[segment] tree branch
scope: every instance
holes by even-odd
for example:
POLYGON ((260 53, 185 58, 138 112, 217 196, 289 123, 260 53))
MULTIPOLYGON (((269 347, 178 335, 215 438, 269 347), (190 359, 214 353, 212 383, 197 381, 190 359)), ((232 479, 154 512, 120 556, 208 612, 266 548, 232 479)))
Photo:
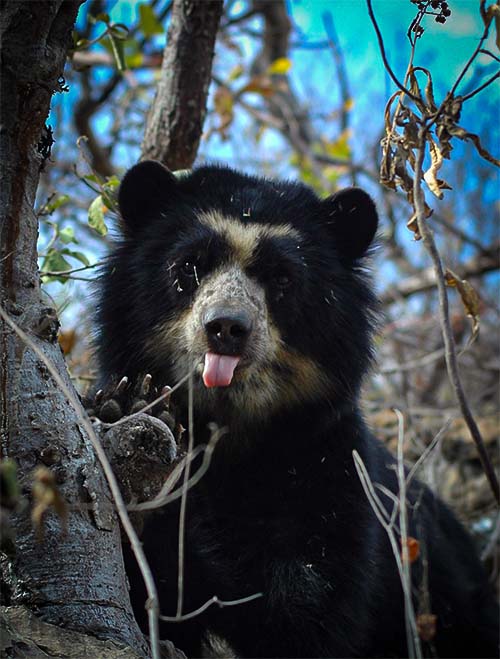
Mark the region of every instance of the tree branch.
POLYGON ((223 5, 222 0, 174 0, 162 66, 161 76, 156 96, 148 117, 142 148, 143 159, 149 158, 159 160, 173 170, 190 168, 195 160, 206 113, 206 103, 210 79, 215 40, 223 5))
MULTIPOLYGON (((407 298, 415 294, 426 292, 434 288, 437 284, 436 272, 434 267, 430 267, 415 275, 407 278, 394 285, 382 293, 381 297, 382 303, 386 305, 395 303, 403 298, 407 298)), ((500 269, 500 262, 498 252, 500 246, 499 242, 495 247, 487 252, 481 253, 476 256, 461 267, 457 268, 459 276, 463 279, 468 279, 472 277, 483 275, 496 270, 500 269)))

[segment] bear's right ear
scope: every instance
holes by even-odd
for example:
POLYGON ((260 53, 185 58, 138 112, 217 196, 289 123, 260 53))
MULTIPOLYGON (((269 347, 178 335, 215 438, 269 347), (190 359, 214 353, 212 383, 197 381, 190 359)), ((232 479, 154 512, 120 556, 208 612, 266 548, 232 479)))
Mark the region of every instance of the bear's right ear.
POLYGON ((157 161, 142 161, 127 171, 121 183, 118 194, 118 201, 120 212, 125 228, 132 232, 141 228, 151 217, 160 212, 165 205, 177 194, 177 179, 167 168, 157 161))
POLYGON ((321 205, 324 219, 335 239, 341 257, 348 262, 353 262, 365 255, 376 234, 378 223, 378 214, 374 203, 370 196, 360 188, 353 187, 344 189, 322 201, 321 205))

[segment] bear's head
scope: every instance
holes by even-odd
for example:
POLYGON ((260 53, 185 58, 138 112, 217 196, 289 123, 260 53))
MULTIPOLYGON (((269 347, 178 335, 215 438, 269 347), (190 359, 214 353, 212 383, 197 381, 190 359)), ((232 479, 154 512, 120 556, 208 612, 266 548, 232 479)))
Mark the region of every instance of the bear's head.
POLYGON ((99 314, 99 354, 105 377, 150 373, 163 384, 173 384, 194 368, 194 406, 207 411, 223 408, 256 418, 270 414, 273 410, 310 400, 325 399, 332 405, 353 400, 372 357, 371 340, 377 306, 363 262, 377 230, 378 217, 373 201, 363 190, 351 187, 321 201, 311 189, 299 183, 279 182, 245 175, 224 167, 202 167, 177 178, 159 163, 145 160, 127 172, 120 187, 119 200, 123 237, 110 257, 104 274, 99 314))

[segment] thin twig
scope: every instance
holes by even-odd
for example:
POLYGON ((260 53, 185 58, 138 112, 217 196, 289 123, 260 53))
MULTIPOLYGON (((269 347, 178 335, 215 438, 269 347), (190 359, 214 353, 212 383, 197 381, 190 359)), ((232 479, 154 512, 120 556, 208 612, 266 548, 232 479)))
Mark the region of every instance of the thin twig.
POLYGON ((193 611, 183 615, 173 617, 160 615, 160 620, 168 622, 182 622, 193 618, 199 615, 209 608, 211 605, 216 604, 221 608, 230 606, 234 606, 246 603, 254 600, 263 596, 263 593, 257 593, 240 599, 227 601, 220 600, 217 596, 214 596, 197 609, 193 611))
MULTIPOLYGON (((399 543, 395 531, 394 525, 386 520, 388 514, 378 496, 367 470, 361 457, 357 451, 353 450, 352 454, 354 459, 355 467, 363 489, 375 514, 388 536, 400 578, 405 600, 405 617, 407 614, 407 602, 411 602, 411 590, 408 590, 408 585, 405 577, 399 543)), ((409 656, 412 656, 410 643, 408 646, 409 656)))
POLYGON ((490 51, 486 49, 481 49, 480 48, 479 53, 488 55, 489 56, 498 62, 500 62, 500 58, 490 51))
POLYGON ((58 271, 44 270, 40 270, 39 275, 55 276, 61 276, 73 274, 73 273, 95 268, 100 266, 104 264, 104 262, 96 262, 96 263, 76 268, 66 270, 58 271))
POLYGON ((486 24, 482 35, 476 48, 465 65, 454 84, 450 92, 450 96, 454 96, 455 92, 463 78, 467 72, 480 51, 482 50, 482 46, 488 35, 491 23, 491 22, 486 24))
POLYGON ((160 659, 158 620, 159 608, 158 598, 155 583, 140 541, 130 521, 124 501, 117 481, 111 466, 100 441, 88 417, 83 411, 75 392, 68 387, 55 367, 43 352, 17 324, 12 321, 8 314, 0 306, 0 316, 45 365, 59 387, 74 409, 78 421, 87 433, 106 477, 121 523, 130 543, 146 587, 148 598, 147 608, 152 659, 160 659))
POLYGON ((499 483, 486 451, 483 439, 468 403, 460 377, 455 343, 450 319, 448 297, 441 258, 432 233, 425 218, 425 201, 421 183, 423 176, 423 164, 425 153, 427 127, 420 128, 419 135, 419 145, 416 156, 413 186, 413 195, 418 227, 423 243, 433 262, 439 299, 440 321, 445 347, 445 357, 449 378, 463 417, 467 425, 478 450, 478 454, 496 500, 500 505, 500 494, 499 483))
POLYGON ((78 281, 82 281, 90 283, 94 281, 95 281, 95 279, 76 276, 70 275, 61 275, 61 274, 57 272, 49 273, 51 274, 44 272, 40 273, 42 276, 61 277, 65 279, 65 280, 78 281))
MULTIPOLYGON (((438 109, 434 114, 423 130, 424 137, 441 116, 449 100, 454 97, 456 91, 460 83, 478 54, 481 50, 483 44, 489 33, 490 23, 488 23, 485 28, 478 44, 476 48, 465 65, 449 92, 446 95, 438 109)), ((472 96, 482 89, 478 87, 478 90, 471 92, 472 96)), ((417 180, 417 173, 415 168, 415 180, 417 180)), ((462 98, 462 104, 465 98, 472 97, 470 96, 462 98)), ((423 171, 421 165, 419 171, 423 171)))
POLYGON ((428 446, 427 446, 418 459, 410 470, 406 478, 406 483, 407 487, 409 486, 414 477, 417 472, 423 465, 445 433, 447 432, 454 418, 449 418, 435 436, 428 446))
POLYGON ((402 559, 403 574, 406 582, 406 588, 404 589, 405 599, 405 622, 409 657, 414 656, 420 659, 422 658, 422 650, 416 622, 415 612, 411 595, 412 590, 411 585, 411 566, 409 558, 408 546, 407 517, 407 501, 406 497, 407 485, 404 464, 403 448, 404 442, 404 421, 403 416, 399 410, 394 410, 398 420, 397 476, 398 480, 399 510, 399 525, 401 537, 402 559))
POLYGON ((461 96, 462 103, 467 100, 471 98, 483 90, 491 84, 497 79, 500 77, 500 72, 498 72, 494 75, 484 83, 474 90, 468 94, 462 97, 461 96))
POLYGON ((182 487, 172 492, 170 491, 178 481, 181 475, 187 461, 193 462, 198 455, 203 451, 203 460, 200 466, 187 482, 188 489, 190 489, 199 482, 207 471, 210 465, 212 456, 216 446, 221 437, 228 432, 226 427, 213 430, 208 445, 202 444, 198 446, 177 465, 167 479, 158 495, 153 499, 145 502, 127 505, 127 509, 131 511, 142 511, 155 509, 166 505, 182 496, 183 489, 182 487))
POLYGON ((383 375, 387 375, 416 369, 422 367, 440 360, 444 357, 444 349, 441 348, 419 358, 391 366, 382 367, 380 371, 383 375))
POLYGON ((413 95, 398 79, 394 73, 388 61, 386 54, 382 35, 373 11, 372 0, 366 0, 369 16, 376 33, 380 51, 386 71, 396 85, 403 93, 416 102, 420 100, 417 96, 413 95))
MULTIPOLYGON (((182 616, 184 585, 184 551, 186 518, 188 486, 190 471, 191 461, 187 459, 184 473, 179 520, 178 555, 178 574, 177 611, 176 616, 182 616)), ((188 394, 188 443, 187 456, 191 455, 194 447, 194 424, 193 385, 192 370, 189 375, 188 394)))

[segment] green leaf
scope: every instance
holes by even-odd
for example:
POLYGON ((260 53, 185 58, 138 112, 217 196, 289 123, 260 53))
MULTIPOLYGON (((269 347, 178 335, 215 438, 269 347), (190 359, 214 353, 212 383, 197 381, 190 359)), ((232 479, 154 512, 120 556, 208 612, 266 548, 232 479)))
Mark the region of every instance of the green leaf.
POLYGON ((85 254, 81 252, 77 251, 70 250, 66 248, 62 250, 61 249, 61 253, 65 255, 70 256, 74 258, 84 265, 89 267, 90 263, 90 262, 85 254))
POLYGON ((95 230, 99 235, 103 236, 107 234, 107 229, 104 218, 104 205, 102 195, 98 195, 91 204, 88 211, 88 222, 89 226, 95 230))
MULTIPOLYGON (((54 249, 51 249, 45 258, 42 265, 42 271, 47 271, 55 273, 60 272, 64 272, 71 269, 71 265, 64 257, 61 252, 54 249)), ((62 283, 67 282, 67 277, 55 275, 43 275, 42 280, 45 283, 52 281, 58 281, 62 283)))
POLYGON ((116 191, 120 184, 120 180, 114 175, 107 178, 106 182, 101 186, 101 192, 104 204, 108 209, 113 210, 117 210, 117 200, 116 191))
POLYGON ((162 34, 164 30, 163 27, 156 17, 154 11, 150 5, 146 4, 141 4, 139 7, 139 20, 141 29, 145 37, 150 37, 158 34, 162 34))
POLYGON ((54 199, 43 206, 40 211, 40 214, 45 215, 50 215, 56 210, 70 201, 69 195, 60 195, 54 199))
POLYGON ((94 174, 88 174, 83 177, 87 181, 95 183, 100 183, 100 181, 98 177, 94 174))
POLYGON ((96 23, 97 22, 103 22, 107 24, 109 24, 110 20, 109 14, 105 13, 106 12, 102 12, 93 17, 96 23))
POLYGON ((78 243, 78 242, 75 237, 74 230, 73 228, 68 226, 64 228, 59 231, 59 237, 63 243, 64 244, 74 243, 78 243))
POLYGON ((113 175, 108 177, 103 187, 111 189, 116 189, 120 184, 120 179, 115 175, 113 175))
POLYGON ((124 49, 123 41, 119 38, 110 30, 109 33, 109 37, 113 56, 115 61, 116 67, 119 72, 123 72, 126 68, 124 49))
POLYGON ((57 198, 49 204, 48 208, 50 212, 57 209, 66 204, 70 201, 70 199, 69 195, 65 194, 64 194, 58 197, 57 198))

